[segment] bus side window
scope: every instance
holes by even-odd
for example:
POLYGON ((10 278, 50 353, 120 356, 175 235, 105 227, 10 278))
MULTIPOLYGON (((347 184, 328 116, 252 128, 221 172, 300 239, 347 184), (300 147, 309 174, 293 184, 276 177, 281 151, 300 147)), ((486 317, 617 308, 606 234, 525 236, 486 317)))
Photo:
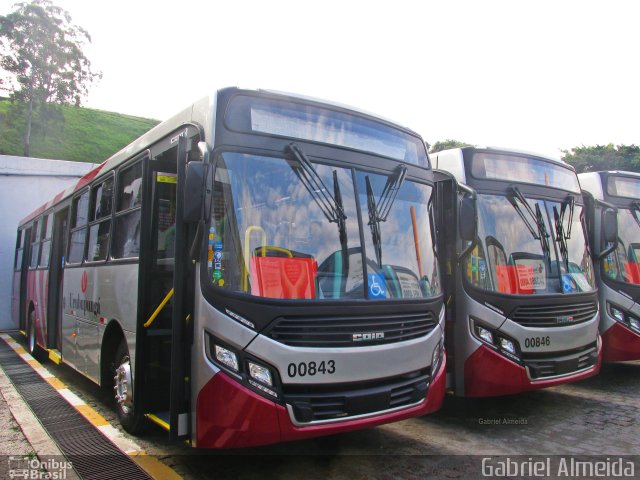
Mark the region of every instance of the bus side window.
POLYGON ((40 227, 41 221, 36 221, 32 230, 30 261, 30 268, 36 268, 38 264, 38 260, 39 250, 38 245, 40 234, 40 227))
POLYGON ((116 196, 116 212, 112 248, 112 257, 116 259, 138 257, 140 252, 140 235, 142 180, 142 163, 139 161, 133 165, 120 171, 118 175, 118 186, 116 196))
POLYGON ((43 221, 41 231, 40 252, 39 267, 48 267, 49 265, 50 250, 53 222, 53 214, 51 213, 43 218, 43 221))
POLYGON ((89 191, 85 190, 83 193, 74 199, 72 204, 71 233, 67 263, 79 263, 83 260, 84 252, 89 200, 89 191))
POLYGON ((22 260, 24 248, 24 230, 18 230, 15 259, 14 268, 15 271, 20 271, 22 267, 22 260))
POLYGON ((113 176, 91 189, 91 209, 89 233, 88 246, 86 256, 86 261, 101 261, 107 258, 111 221, 111 214, 113 191, 113 176))

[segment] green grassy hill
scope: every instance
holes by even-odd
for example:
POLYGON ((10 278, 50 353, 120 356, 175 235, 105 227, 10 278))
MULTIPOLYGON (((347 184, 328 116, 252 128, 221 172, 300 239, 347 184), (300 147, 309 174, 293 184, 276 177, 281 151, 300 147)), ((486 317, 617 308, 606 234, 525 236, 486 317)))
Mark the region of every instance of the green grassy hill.
MULTIPOLYGON (((63 106, 58 114, 51 118, 44 127, 38 122, 34 123, 32 131, 30 156, 34 157, 100 163, 160 122, 156 120, 143 118, 81 107, 63 106)), ((23 156, 23 143, 24 119, 10 115, 11 103, 8 99, 0 99, 0 154, 23 156)))

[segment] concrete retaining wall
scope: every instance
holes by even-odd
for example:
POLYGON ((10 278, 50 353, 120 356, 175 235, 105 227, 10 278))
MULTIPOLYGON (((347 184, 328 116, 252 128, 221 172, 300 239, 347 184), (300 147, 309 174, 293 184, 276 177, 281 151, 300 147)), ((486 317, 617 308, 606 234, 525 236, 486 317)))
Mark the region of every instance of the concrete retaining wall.
POLYGON ((17 228, 19 221, 41 205, 66 188, 97 165, 90 163, 76 162, 0 155, 0 315, 0 331, 17 328, 11 317, 11 299, 13 268, 17 228))

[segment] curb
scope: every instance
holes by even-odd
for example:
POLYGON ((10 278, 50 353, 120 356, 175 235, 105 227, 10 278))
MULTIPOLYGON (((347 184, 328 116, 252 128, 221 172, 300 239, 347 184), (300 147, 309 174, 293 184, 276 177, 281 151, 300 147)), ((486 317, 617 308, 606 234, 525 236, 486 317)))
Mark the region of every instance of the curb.
MULTIPOLYGON (((72 406, 96 428, 101 432, 120 450, 127 455, 154 479, 181 480, 181 476, 172 469, 154 457, 149 455, 138 445, 133 441, 127 438, 89 405, 72 392, 67 386, 52 374, 39 362, 31 355, 10 335, 2 333, 0 337, 21 357, 72 406)), ((38 456, 62 455, 62 453, 43 427, 7 377, 3 375, 0 379, 0 388, 10 406, 11 412, 38 456)))

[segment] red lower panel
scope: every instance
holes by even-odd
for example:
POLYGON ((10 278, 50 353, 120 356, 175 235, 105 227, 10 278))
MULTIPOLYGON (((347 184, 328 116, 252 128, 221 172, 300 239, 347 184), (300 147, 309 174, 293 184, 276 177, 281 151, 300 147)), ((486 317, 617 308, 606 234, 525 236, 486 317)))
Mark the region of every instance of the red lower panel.
POLYGON ((439 409, 442 404, 445 392, 445 381, 446 364, 443 360, 443 364, 431 385, 424 403, 415 407, 369 418, 304 427, 297 427, 293 425, 285 408, 252 392, 222 373, 215 375, 200 392, 197 399, 196 414, 196 439, 198 448, 241 448, 328 435, 375 426, 433 412, 439 409))
POLYGON ((485 345, 481 345, 466 361, 464 367, 465 397, 485 397, 507 395, 523 392, 581 380, 597 374, 600 369, 602 354, 602 347, 600 347, 597 364, 588 371, 553 379, 533 381, 529 379, 525 368, 511 361, 485 345))
POLYGON ((637 360, 640 359, 640 336, 629 329, 618 323, 614 323, 607 331, 602 334, 603 344, 603 361, 608 362, 637 360))
POLYGON ((196 410, 196 438, 198 447, 211 448, 238 448, 280 442, 280 432, 276 410, 279 406, 243 387, 223 373, 217 373, 203 388, 198 394, 196 410))

